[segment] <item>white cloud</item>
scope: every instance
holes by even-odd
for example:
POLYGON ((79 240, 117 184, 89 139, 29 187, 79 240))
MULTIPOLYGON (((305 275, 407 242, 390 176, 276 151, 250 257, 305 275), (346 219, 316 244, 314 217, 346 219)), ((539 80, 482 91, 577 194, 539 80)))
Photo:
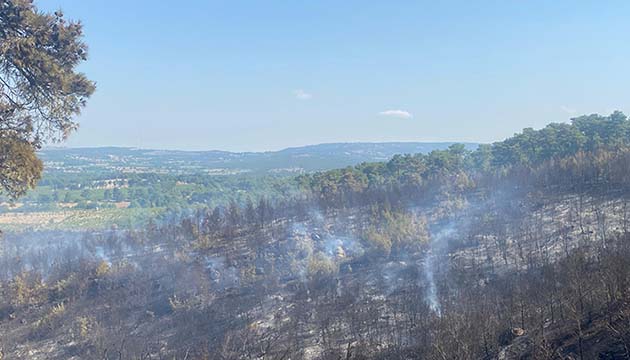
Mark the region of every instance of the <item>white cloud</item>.
POLYGON ((399 118, 404 119, 409 119, 413 117, 413 116, 410 112, 402 110, 387 110, 385 111, 379 112, 379 115, 383 116, 399 118))
POLYGON ((308 100, 312 98, 313 97, 312 94, 308 93, 301 89, 299 89, 294 92, 296 98, 300 100, 308 100))
POLYGON ((577 111, 574 109, 570 107, 562 105, 561 107, 560 105, 560 109, 564 112, 570 115, 572 115, 576 114, 577 111))

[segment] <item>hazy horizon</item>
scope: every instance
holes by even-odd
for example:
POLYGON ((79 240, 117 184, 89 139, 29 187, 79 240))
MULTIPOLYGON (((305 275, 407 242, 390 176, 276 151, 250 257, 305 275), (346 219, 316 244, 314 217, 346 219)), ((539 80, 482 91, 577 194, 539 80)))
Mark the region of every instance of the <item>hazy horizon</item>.
POLYGON ((453 143, 469 145, 473 145, 488 144, 481 142, 459 141, 447 141, 358 141, 336 142, 327 142, 284 147, 275 149, 268 149, 248 151, 242 150, 228 150, 217 148, 184 149, 178 148, 150 148, 131 146, 103 145, 70 146, 63 144, 51 144, 42 148, 41 151, 66 149, 70 150, 75 149, 94 149, 105 148, 128 149, 154 151, 168 151, 191 152, 211 152, 216 151, 220 152, 241 153, 256 153, 277 152, 290 149, 304 148, 331 145, 353 145, 406 144, 449 144, 453 143))
POLYGON ((257 151, 333 142, 445 141, 491 142, 501 140, 527 127, 540 128, 551 122, 565 122, 576 115, 629 110, 625 89, 630 77, 626 63, 630 50, 621 46, 630 27, 624 16, 630 8, 630 3, 616 2, 589 4, 565 1, 553 2, 446 3, 416 2, 385 3, 347 2, 286 3, 270 2, 249 4, 191 1, 184 6, 144 1, 89 2, 74 0, 55 0, 36 4, 44 11, 62 9, 68 19, 82 20, 90 59, 79 68, 97 83, 97 90, 78 119, 82 127, 68 140, 67 146, 116 146, 194 150, 213 148, 235 151, 257 151))

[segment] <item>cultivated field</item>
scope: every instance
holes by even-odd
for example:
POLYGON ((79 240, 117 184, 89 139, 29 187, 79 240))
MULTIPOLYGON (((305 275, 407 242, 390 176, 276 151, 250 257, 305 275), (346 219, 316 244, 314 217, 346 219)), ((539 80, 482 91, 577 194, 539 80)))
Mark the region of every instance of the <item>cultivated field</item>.
POLYGON ((109 228, 113 226, 125 226, 142 224, 151 218, 163 212, 162 208, 140 209, 112 208, 110 209, 88 210, 72 210, 52 211, 30 212, 10 212, 0 213, 0 228, 4 231, 50 230, 75 230, 98 229, 109 228))

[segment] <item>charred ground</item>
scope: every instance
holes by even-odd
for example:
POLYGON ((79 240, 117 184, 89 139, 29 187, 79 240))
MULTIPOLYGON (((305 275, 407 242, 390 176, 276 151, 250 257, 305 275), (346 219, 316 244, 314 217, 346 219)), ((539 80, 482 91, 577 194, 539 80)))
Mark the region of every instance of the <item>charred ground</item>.
POLYGON ((304 192, 290 200, 265 199, 198 211, 192 216, 135 230, 112 230, 87 234, 56 232, 5 235, 2 242, 0 325, 2 354, 7 358, 101 358, 105 359, 194 358, 361 359, 365 358, 500 359, 627 358, 629 353, 630 215, 630 124, 622 113, 605 117, 593 116, 574 119, 573 124, 553 124, 540 131, 526 130, 513 138, 470 152, 458 146, 424 155, 395 157, 387 163, 373 163, 296 178, 304 192))

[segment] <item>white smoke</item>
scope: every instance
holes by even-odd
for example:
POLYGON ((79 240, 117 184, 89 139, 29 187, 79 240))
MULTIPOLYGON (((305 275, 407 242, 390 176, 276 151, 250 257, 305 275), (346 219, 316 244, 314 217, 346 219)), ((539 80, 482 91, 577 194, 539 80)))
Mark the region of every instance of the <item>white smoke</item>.
POLYGON ((439 226, 436 231, 431 233, 429 247, 422 263, 427 287, 425 293, 425 297, 430 308, 439 315, 441 312, 441 308, 435 276, 435 272, 438 259, 443 255, 448 243, 448 239, 455 234, 455 228, 453 223, 450 222, 443 226, 439 226))

